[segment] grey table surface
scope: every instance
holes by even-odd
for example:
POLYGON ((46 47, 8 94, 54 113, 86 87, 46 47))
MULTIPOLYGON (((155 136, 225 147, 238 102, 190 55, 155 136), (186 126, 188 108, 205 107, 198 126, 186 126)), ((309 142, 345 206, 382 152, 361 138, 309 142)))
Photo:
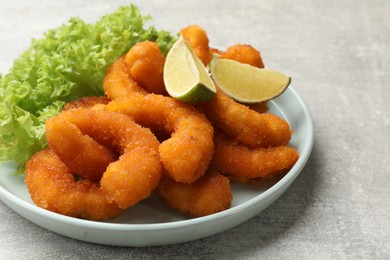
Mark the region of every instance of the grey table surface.
MULTIPOLYGON (((0 201, 0 259, 104 259, 129 258, 152 259, 338 259, 390 259, 390 115, 390 53, 390 0, 334 0, 324 1, 298 0, 252 1, 248 0, 232 1, 211 0, 203 1, 138 1, 131 1, 140 8, 143 14, 150 14, 154 18, 152 22, 157 28, 176 32, 190 24, 198 24, 207 30, 212 45, 224 47, 237 43, 249 43, 260 50, 267 65, 292 75, 294 86, 308 104, 314 120, 315 140, 313 152, 305 168, 287 192, 268 208, 252 219, 230 230, 201 240, 168 246, 143 248, 111 247, 83 242, 64 237, 46 230, 21 217, 0 201)), ((118 6, 129 4, 129 1, 23 0, 1 0, 0 5, 0 73, 5 74, 12 65, 14 59, 29 46, 31 37, 39 38, 47 29, 59 26, 71 17, 78 16, 87 21, 95 21, 102 15, 114 11, 118 6)))

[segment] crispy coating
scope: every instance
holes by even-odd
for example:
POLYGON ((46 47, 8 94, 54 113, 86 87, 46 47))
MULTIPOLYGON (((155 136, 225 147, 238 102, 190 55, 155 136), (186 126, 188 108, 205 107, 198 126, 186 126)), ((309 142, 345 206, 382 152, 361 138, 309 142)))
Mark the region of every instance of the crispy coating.
POLYGON ((209 215, 229 208, 232 200, 232 194, 229 179, 218 172, 214 171, 207 174, 192 184, 185 184, 176 182, 165 175, 155 191, 158 195, 166 204, 182 213, 195 217, 199 217, 209 215))
POLYGON ((236 139, 245 144, 255 147, 263 147, 287 145, 291 137, 291 131, 287 122, 275 115, 269 114, 259 113, 242 104, 240 104, 235 101, 218 89, 216 95, 210 100, 199 105, 200 109, 203 111, 214 126, 231 137, 236 139))
POLYGON ((115 203, 110 203, 100 189, 100 184, 86 180, 82 180, 76 181, 71 170, 49 149, 45 149, 35 154, 27 163, 25 173, 25 182, 32 199, 35 204, 42 208, 65 215, 92 220, 102 220, 112 218, 120 214, 123 210, 118 207, 115 203))
POLYGON ((264 64, 261 57, 260 52, 250 45, 238 44, 228 48, 224 54, 223 53, 222 58, 234 60, 238 62, 261 68, 264 68, 264 64))
POLYGON ((196 25, 191 25, 181 30, 180 33, 184 38, 192 49, 193 49, 195 53, 199 58, 206 67, 212 59, 212 54, 209 47, 209 40, 207 35, 204 29, 196 25))
POLYGON ((293 166, 298 159, 299 155, 295 148, 288 146, 282 146, 266 148, 250 148, 233 139, 229 138, 222 134, 218 134, 215 139, 215 153, 211 165, 212 168, 234 177, 237 179, 270 179, 275 175, 288 170, 293 166))
POLYGON ((125 61, 131 77, 144 88, 149 92, 157 94, 162 94, 167 95, 163 79, 163 73, 165 58, 156 42, 147 41, 143 41, 138 43, 131 48, 125 57, 125 61))
MULTIPOLYGON (((78 109, 63 112, 56 117, 68 121, 68 124, 76 126, 80 130, 82 134, 90 136, 99 143, 115 150, 120 154, 119 159, 109 164, 100 181, 101 189, 110 201, 116 202, 120 208, 126 208, 131 206, 143 199, 147 198, 158 183, 162 173, 162 169, 158 152, 159 142, 149 129, 141 127, 133 121, 127 116, 120 113, 112 112, 101 109, 97 110, 85 109, 78 109)), ((65 147, 71 145, 78 140, 78 136, 68 136, 66 131, 62 131, 63 128, 58 127, 53 135, 61 136, 56 139, 62 141, 62 143, 56 143, 56 152, 61 150, 65 147)), ((80 161, 84 163, 90 160, 88 152, 79 154, 75 149, 71 154, 58 153, 59 156, 65 163, 64 156, 70 157, 75 156, 71 161, 80 161)), ((48 144, 52 147, 52 143, 48 144)))
POLYGON ((74 109, 83 108, 90 108, 94 106, 99 104, 103 104, 103 105, 107 104, 110 100, 107 96, 89 96, 87 97, 83 97, 76 100, 68 103, 63 107, 62 111, 70 110, 74 109))
MULTIPOLYGON (((108 165, 112 162, 116 160, 117 157, 114 151, 100 144, 89 136, 82 133, 78 127, 70 122, 68 116, 60 115, 46 120, 46 137, 48 144, 52 151, 56 153, 69 168, 80 177, 95 182, 99 182, 108 165)), ((68 112, 66 115, 71 115, 68 112)))
POLYGON ((161 131, 171 136, 161 143, 159 148, 160 158, 166 173, 177 182, 192 183, 205 174, 205 172, 213 155, 214 149, 213 135, 214 129, 204 115, 191 106, 172 98, 154 94, 142 95, 132 95, 132 96, 114 100, 108 104, 106 108, 111 111, 115 111, 123 113, 133 118, 135 122, 150 128, 154 131, 161 131))
POLYGON ((125 56, 121 56, 112 64, 107 71, 102 84, 105 93, 111 100, 118 98, 131 95, 134 93, 142 93, 146 94, 148 92, 140 86, 133 80, 129 74, 127 66, 125 60, 125 56))

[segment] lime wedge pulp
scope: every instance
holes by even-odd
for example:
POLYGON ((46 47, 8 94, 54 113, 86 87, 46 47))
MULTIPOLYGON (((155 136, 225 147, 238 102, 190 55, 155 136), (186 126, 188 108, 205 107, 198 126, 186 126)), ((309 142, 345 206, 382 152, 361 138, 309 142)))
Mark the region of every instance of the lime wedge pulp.
POLYGON ((212 76, 217 84, 221 89, 224 92, 229 96, 239 102, 244 103, 257 103, 270 100, 282 94, 291 83, 291 77, 288 76, 280 72, 275 70, 258 68, 232 60, 218 58, 213 62, 212 71, 212 76))
POLYGON ((213 81, 211 78, 209 73, 206 68, 196 55, 188 45, 183 37, 180 36, 168 53, 164 66, 164 82, 167 92, 174 98, 187 102, 200 102, 209 100, 217 91, 213 81))

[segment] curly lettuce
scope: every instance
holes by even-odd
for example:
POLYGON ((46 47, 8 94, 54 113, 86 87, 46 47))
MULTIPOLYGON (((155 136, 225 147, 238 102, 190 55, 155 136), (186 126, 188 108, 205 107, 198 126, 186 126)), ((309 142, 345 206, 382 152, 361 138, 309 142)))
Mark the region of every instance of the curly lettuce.
POLYGON ((88 24, 78 18, 72 18, 65 24, 58 28, 47 31, 41 39, 33 39, 30 47, 15 60, 13 66, 8 73, 0 78, 0 161, 16 161, 19 165, 16 173, 23 172, 26 163, 31 155, 47 146, 45 135, 45 120, 59 112, 65 103, 84 96, 103 95, 102 81, 106 71, 111 63, 136 43, 145 40, 156 41, 165 55, 176 39, 169 32, 156 30, 152 25, 144 29, 144 25, 151 17, 141 15, 139 9, 133 5, 121 7, 113 13, 105 16, 93 24, 88 24))

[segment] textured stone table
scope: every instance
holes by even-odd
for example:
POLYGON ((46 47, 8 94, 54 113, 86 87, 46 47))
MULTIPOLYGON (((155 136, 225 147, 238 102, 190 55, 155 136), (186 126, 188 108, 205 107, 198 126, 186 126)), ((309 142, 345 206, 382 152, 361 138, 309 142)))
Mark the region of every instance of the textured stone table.
MULTIPOLYGON (((249 0, 233 1, 210 0, 206 1, 139 1, 132 2, 140 7, 141 11, 154 17, 153 23, 156 27, 176 32, 183 27, 195 23, 207 29, 212 45, 225 47, 238 42, 249 43, 261 50, 266 64, 292 75, 294 86, 306 101, 313 115, 315 126, 315 142, 312 155, 302 173, 283 196, 259 215, 241 225, 222 233, 202 240, 169 246, 149 248, 119 248, 86 243, 70 239, 48 231, 22 218, 0 201, 0 259, 100 259, 104 258, 179 259, 287 259, 390 259, 390 115, 390 53, 390 2, 385 0, 362 1, 344 0, 319 1, 299 0, 253 1, 249 0)), ((52 1, 14 0, 0 2, 0 73, 6 73, 12 65, 12 61, 28 46, 32 37, 38 37, 49 28, 56 27, 67 21, 69 17, 78 16, 87 21, 94 21, 104 14, 114 10, 129 1, 90 1, 62 0, 52 1)))

